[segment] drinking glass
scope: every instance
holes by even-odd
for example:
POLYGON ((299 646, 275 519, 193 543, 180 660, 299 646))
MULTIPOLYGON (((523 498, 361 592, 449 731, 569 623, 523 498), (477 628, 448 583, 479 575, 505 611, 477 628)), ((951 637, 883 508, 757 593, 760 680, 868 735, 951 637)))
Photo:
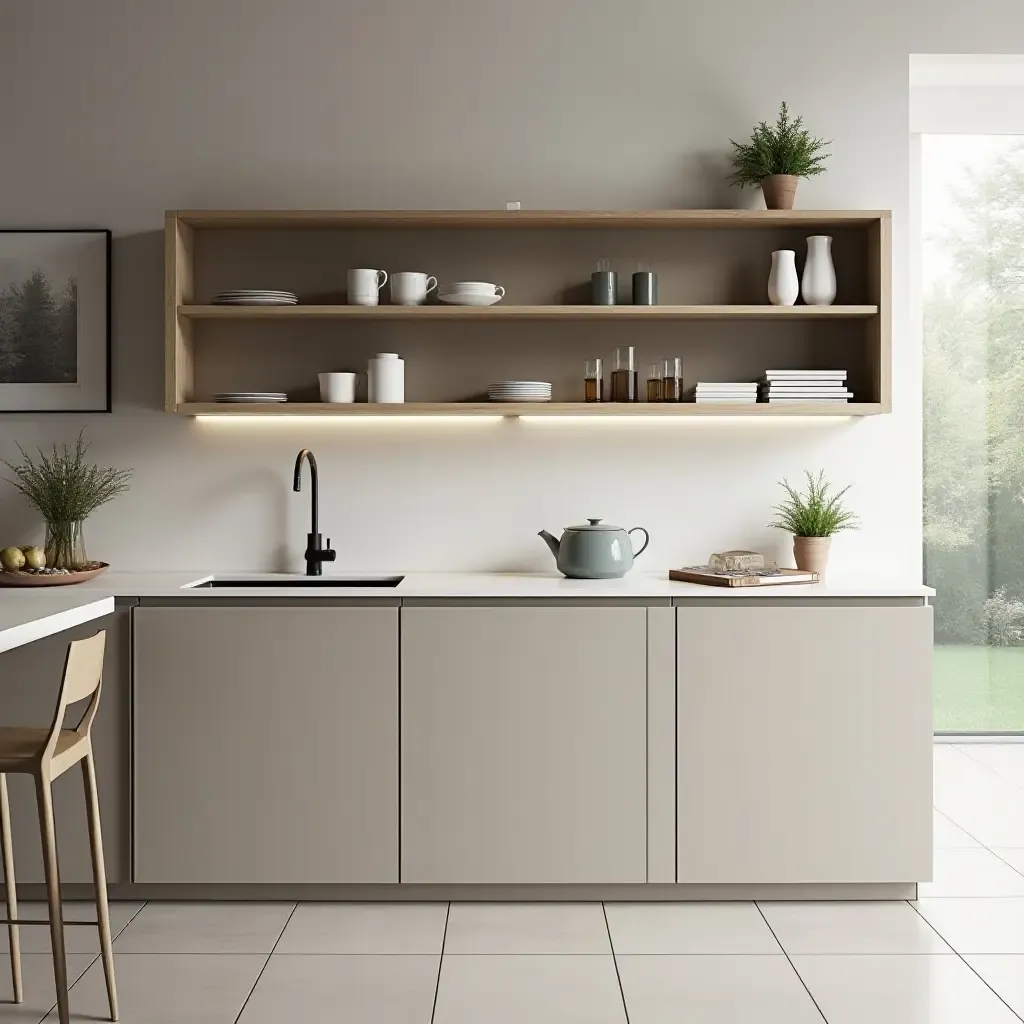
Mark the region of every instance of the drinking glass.
POLYGON ((603 402, 603 360, 599 358, 592 358, 585 361, 585 402, 603 402))
POLYGON ((613 367, 611 375, 611 401, 616 402, 636 402, 638 398, 638 376, 636 368, 635 351, 632 346, 619 346, 614 349, 613 360, 613 367))
POLYGON ((683 382, 682 357, 669 357, 664 360, 661 385, 661 400, 665 402, 683 402, 683 382))
POLYGON ((662 401, 662 364, 658 362, 648 364, 646 376, 646 392, 647 402, 654 403, 662 401))

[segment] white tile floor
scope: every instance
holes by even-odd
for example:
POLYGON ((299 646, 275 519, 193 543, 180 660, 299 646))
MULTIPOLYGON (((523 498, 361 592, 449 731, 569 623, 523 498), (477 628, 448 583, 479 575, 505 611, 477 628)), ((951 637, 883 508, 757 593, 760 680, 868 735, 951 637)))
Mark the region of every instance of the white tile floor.
MULTIPOLYGON (((1024 744, 946 745, 936 747, 936 875, 916 903, 807 903, 488 905, 470 904, 117 904, 114 913, 116 966, 124 1024, 321 1024, 346 1020, 390 1024, 667 1024, 685 1020, 704 1024, 1010 1024, 1024 1020, 1024 744)), ((24 930, 26 1002, 10 1004, 10 975, 0 962, 0 1024, 56 1020, 46 929, 24 930)), ((103 979, 91 930, 69 929, 72 1017, 83 1022, 106 1019, 103 979)), ((68 913, 89 913, 91 908, 76 904, 68 913)))

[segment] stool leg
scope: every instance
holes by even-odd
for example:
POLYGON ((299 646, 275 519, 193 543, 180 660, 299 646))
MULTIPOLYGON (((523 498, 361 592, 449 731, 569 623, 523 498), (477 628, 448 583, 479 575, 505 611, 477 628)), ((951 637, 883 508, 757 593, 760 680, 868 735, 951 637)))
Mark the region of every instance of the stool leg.
MULTIPOLYGON (((15 920, 18 916, 9 798, 5 774, 0 773, 0 845, 2 849, 7 913, 8 919, 15 920)), ((23 989, 19 926, 11 923, 8 927, 14 1003, 23 1003, 23 989)))
POLYGON ((55 986, 57 994, 59 1024, 70 1024, 70 1019, 64 932, 51 786, 49 777, 39 774, 35 778, 48 903, 55 986))
POLYGON ((93 756, 91 750, 82 762, 85 791, 99 933, 111 1021, 118 1021, 118 1010, 105 869, 97 788, 93 756))

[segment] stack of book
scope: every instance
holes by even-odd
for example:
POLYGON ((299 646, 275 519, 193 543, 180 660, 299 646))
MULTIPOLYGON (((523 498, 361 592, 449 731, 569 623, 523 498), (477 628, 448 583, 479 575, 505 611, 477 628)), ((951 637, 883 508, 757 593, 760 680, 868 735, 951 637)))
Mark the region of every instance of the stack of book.
POLYGON ((813 404, 830 403, 847 403, 854 395, 846 386, 847 370, 793 370, 767 370, 760 384, 760 397, 762 401, 774 404, 801 403, 813 404))
POLYGON ((698 382, 692 392, 694 401, 699 404, 712 403, 753 404, 757 401, 758 387, 757 382, 698 382))

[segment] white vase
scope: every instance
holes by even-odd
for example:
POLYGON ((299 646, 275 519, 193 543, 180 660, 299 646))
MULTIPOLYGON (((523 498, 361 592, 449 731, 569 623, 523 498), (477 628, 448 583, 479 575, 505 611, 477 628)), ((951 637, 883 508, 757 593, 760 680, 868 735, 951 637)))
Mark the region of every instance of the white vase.
POLYGON ((772 305, 791 306, 795 304, 799 294, 799 282, 796 270, 795 259, 795 250, 780 250, 772 252, 772 260, 770 273, 768 281, 768 298, 772 305))
POLYGON ((809 305, 829 305, 834 301, 836 294, 836 276, 831 254, 832 236, 816 235, 807 238, 807 256, 803 270, 801 291, 804 302, 809 305))

